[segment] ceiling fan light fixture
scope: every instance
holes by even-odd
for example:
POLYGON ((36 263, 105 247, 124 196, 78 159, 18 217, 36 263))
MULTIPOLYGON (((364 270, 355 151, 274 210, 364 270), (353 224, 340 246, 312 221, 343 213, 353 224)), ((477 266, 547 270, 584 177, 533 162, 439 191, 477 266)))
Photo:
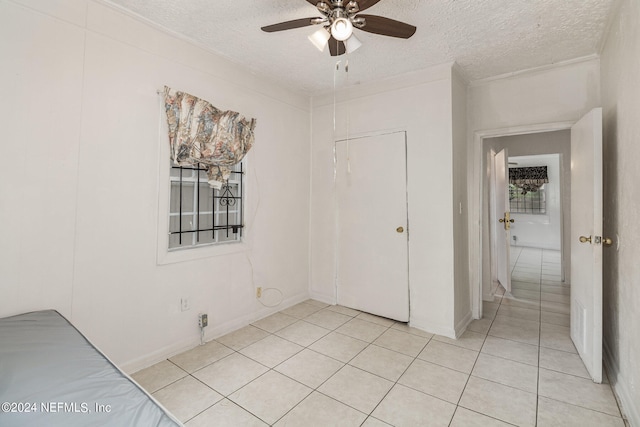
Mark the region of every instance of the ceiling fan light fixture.
POLYGON ((344 41, 348 39, 352 35, 353 29, 353 25, 348 18, 340 17, 335 19, 331 26, 331 34, 336 40, 340 41, 344 41))
POLYGON ((344 41, 345 47, 347 53, 351 53, 358 49, 358 48, 362 46, 362 42, 354 35, 356 34, 352 34, 348 39, 344 41))
POLYGON ((319 51, 323 52, 328 43, 329 37, 330 39, 330 34, 325 28, 321 28, 309 36, 308 38, 319 51))

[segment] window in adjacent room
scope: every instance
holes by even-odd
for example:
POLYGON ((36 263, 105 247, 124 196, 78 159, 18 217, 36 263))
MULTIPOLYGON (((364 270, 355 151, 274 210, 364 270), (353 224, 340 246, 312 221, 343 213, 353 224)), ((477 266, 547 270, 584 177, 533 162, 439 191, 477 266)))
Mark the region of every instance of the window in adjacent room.
POLYGON ((511 213, 534 214, 546 214, 546 204, 545 183, 535 191, 525 191, 513 184, 509 184, 509 191, 510 209, 511 213))
POLYGON ((204 165, 184 166, 177 166, 172 163, 170 178, 171 184, 169 222, 169 241, 168 246, 170 250, 174 249, 194 247, 241 241, 243 226, 243 181, 244 171, 242 162, 233 167, 231 175, 227 183, 219 190, 211 188, 208 184, 207 170, 204 165))

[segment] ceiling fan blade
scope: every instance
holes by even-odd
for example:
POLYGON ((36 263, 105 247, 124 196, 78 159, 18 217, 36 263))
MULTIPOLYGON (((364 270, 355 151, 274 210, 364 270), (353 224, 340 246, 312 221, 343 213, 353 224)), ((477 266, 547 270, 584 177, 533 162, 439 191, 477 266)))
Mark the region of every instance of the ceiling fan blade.
POLYGON ((316 18, 312 17, 310 18, 305 18, 288 21, 263 27, 261 29, 266 32, 274 32, 292 29, 313 25, 312 20, 316 18))
POLYGON ((366 23, 360 30, 381 35, 407 39, 416 33, 416 27, 406 23, 379 16, 358 14, 357 17, 365 18, 366 23))
MULTIPOLYGON (((358 4, 360 12, 371 7, 378 3, 381 0, 355 0, 358 4)), ((322 0, 307 0, 307 2, 314 6, 314 7, 322 0)), ((330 0, 323 0, 327 3, 330 4, 330 0)), ((348 2, 348 0, 344 0, 344 2, 345 6, 348 2)))
POLYGON ((343 54, 346 52, 346 48, 344 42, 340 41, 339 41, 332 36, 331 36, 328 42, 328 45, 331 56, 338 56, 343 54))

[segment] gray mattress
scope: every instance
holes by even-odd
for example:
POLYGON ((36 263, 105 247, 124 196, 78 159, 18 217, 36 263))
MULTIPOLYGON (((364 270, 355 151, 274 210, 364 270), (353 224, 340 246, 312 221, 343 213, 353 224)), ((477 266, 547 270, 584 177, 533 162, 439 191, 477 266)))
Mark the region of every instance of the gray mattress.
POLYGON ((181 425, 138 385, 112 363, 60 314, 52 310, 28 313, 0 319, 0 413, 0 426, 177 426, 181 425))

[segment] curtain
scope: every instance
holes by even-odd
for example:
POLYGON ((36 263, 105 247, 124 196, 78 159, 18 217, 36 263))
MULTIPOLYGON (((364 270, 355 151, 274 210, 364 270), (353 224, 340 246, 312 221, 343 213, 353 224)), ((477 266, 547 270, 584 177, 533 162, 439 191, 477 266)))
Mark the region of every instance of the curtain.
POLYGON ((255 137, 254 132, 256 124, 256 119, 247 120, 237 112, 231 111, 221 111, 206 101, 184 92, 177 91, 165 86, 165 108, 169 131, 169 139, 172 158, 175 164, 182 166, 202 165, 206 167, 210 186, 219 189, 227 182, 231 173, 230 167, 240 162, 253 145, 255 137))
POLYGON ((522 194, 525 194, 529 192, 537 192, 541 186, 548 182, 547 166, 539 166, 537 167, 529 167, 509 168, 509 183, 514 185, 522 190, 522 194))

